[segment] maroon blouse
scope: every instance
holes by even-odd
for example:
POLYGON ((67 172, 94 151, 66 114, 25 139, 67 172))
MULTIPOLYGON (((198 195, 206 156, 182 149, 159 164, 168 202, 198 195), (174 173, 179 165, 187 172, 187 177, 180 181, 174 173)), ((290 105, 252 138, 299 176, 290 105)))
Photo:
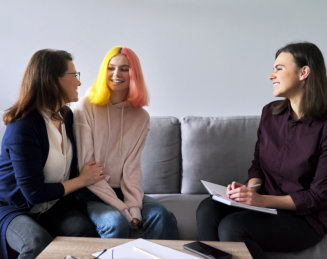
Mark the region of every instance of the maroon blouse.
POLYGON ((308 222, 319 234, 323 234, 327 233, 327 118, 320 121, 303 118, 295 122, 291 115, 291 108, 279 115, 273 115, 271 110, 272 106, 277 104, 281 101, 277 101, 266 105, 263 109, 260 123, 258 131, 258 139, 255 148, 254 159, 249 170, 249 179, 254 177, 263 179, 262 193, 272 195, 290 195, 296 206, 296 214, 305 218, 308 222))

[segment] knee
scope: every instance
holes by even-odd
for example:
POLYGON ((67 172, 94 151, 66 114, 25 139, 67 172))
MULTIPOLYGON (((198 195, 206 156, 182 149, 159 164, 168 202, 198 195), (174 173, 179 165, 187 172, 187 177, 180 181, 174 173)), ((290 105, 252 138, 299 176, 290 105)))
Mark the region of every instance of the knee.
POLYGON ((152 207, 149 212, 148 210, 148 215, 143 215, 144 218, 145 216, 145 220, 150 219, 151 219, 152 222, 156 222, 158 223, 160 222, 165 225, 177 225, 177 222, 175 217, 173 213, 172 213, 163 206, 159 204, 157 204, 153 206, 152 207))
MULTIPOLYGON (((170 229, 172 232, 176 230, 177 233, 177 221, 175 215, 164 207, 162 205, 162 207, 159 211, 160 214, 164 225, 165 227, 170 228, 170 229)), ((177 239, 177 238, 178 237, 174 238, 177 239)))
POLYGON ((104 238, 126 238, 130 237, 131 231, 131 224, 123 215, 118 212, 113 214, 115 215, 110 215, 110 218, 100 220, 102 221, 97 223, 97 230, 99 235, 104 238))
POLYGON ((145 233, 144 237, 151 239, 168 239, 172 240, 174 239, 178 239, 178 234, 177 221, 173 213, 172 213, 160 204, 157 204, 154 206, 143 215, 144 219, 143 220, 143 228, 145 229, 145 233))
POLYGON ((90 237, 99 237, 98 233, 97 233, 95 225, 86 217, 75 217, 75 218, 66 222, 63 225, 64 230, 67 236, 71 236, 90 237))
POLYGON ((50 235, 50 234, 45 231, 43 232, 38 232, 30 233, 28 239, 26 239, 18 241, 15 248, 13 246, 12 248, 19 253, 19 258, 36 258, 41 252, 53 239, 50 235), (17 247, 17 244, 19 244, 19 247, 17 247))
POLYGON ((31 218, 25 215, 21 215, 14 218, 8 226, 6 232, 6 240, 10 248, 11 248, 20 254, 19 258, 35 258, 53 239, 49 232, 42 227, 31 218))
POLYGON ((33 234, 29 242, 29 246, 23 247, 23 251, 24 249, 26 254, 30 254, 32 258, 40 253, 53 239, 47 232, 44 232, 40 233, 36 233, 33 237, 33 234), (29 252, 28 250, 27 248, 29 248, 29 252))
POLYGON ((205 198, 207 199, 202 200, 197 209, 196 214, 196 218, 198 221, 204 219, 209 216, 210 218, 210 216, 214 210, 214 207, 216 202, 213 201, 209 198, 205 198))
POLYGON ((242 229, 243 231, 242 225, 238 219, 232 215, 231 215, 224 217, 221 221, 218 227, 218 231, 219 239, 222 241, 241 241, 243 240, 242 235, 242 229))

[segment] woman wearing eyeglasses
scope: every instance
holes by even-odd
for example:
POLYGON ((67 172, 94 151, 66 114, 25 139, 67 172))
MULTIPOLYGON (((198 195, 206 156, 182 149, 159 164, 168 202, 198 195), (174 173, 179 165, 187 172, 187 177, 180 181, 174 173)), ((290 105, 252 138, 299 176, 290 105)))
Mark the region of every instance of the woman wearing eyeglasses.
POLYGON ((144 195, 141 184, 142 171, 141 166, 141 155, 149 128, 149 115, 142 107, 148 104, 148 95, 145 85, 139 60, 134 52, 128 48, 118 46, 111 49, 104 59, 97 77, 86 98, 79 103, 74 111, 74 125, 78 150, 79 166, 90 161, 96 161, 104 166, 104 179, 88 187, 88 192, 84 194, 83 198, 86 202, 88 212, 91 219, 97 227, 98 232, 101 237, 109 237, 126 238, 130 237, 133 230, 142 229, 144 232, 143 237, 153 239, 178 239, 176 219, 174 215, 153 199, 144 195))
POLYGON ((0 220, 1 242, 0 258, 9 258, 7 247, 19 253, 18 258, 35 258, 55 236, 97 236, 94 226, 72 195, 74 191, 94 183, 104 178, 100 173, 103 169, 101 165, 91 161, 82 167, 79 176, 77 163, 76 148, 72 130, 73 116, 66 103, 78 101, 77 89, 81 84, 70 54, 64 51, 50 50, 45 49, 37 52, 31 58, 24 74, 18 99, 15 104, 6 111, 3 117, 4 122, 7 126, 2 141, 0 161, 0 220))

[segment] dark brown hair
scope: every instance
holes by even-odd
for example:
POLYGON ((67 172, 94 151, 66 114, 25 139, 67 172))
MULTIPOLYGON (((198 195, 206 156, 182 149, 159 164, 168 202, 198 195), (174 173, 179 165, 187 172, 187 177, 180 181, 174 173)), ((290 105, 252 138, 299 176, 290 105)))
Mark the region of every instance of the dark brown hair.
POLYGON ((33 55, 28 64, 22 80, 21 86, 18 99, 14 105, 8 109, 6 111, 3 117, 4 123, 7 125, 15 120, 23 118, 32 111, 39 110, 50 112, 51 118, 60 119, 58 111, 65 102, 66 96, 59 82, 59 77, 63 76, 68 68, 68 61, 72 61, 72 57, 70 53, 60 50, 43 49, 38 51, 33 55))
MULTIPOLYGON (((318 47, 315 44, 307 42, 303 42, 299 43, 292 43, 285 46, 281 48, 276 52, 275 59, 279 56, 280 53, 284 52, 292 54, 292 55, 297 66, 300 68, 307 65, 310 69, 310 73, 306 79, 304 87, 304 90, 300 106, 300 110, 304 117, 315 119, 320 119, 326 116, 327 112, 327 84, 326 69, 324 59, 322 54, 318 47)), ((281 114, 286 110, 290 103, 289 99, 285 99, 278 105, 273 108, 273 114, 281 114)))

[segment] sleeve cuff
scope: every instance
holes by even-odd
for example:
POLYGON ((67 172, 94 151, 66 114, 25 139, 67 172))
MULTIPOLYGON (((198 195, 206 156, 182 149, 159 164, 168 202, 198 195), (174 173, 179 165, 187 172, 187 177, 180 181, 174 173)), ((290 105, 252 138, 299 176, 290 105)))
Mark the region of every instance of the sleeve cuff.
POLYGON ((129 212, 133 219, 134 218, 135 218, 141 221, 142 221, 141 211, 139 207, 131 207, 130 209, 129 207, 129 212))
POLYGON ((125 209, 120 213, 124 214, 122 215, 125 216, 129 223, 130 222, 131 222, 133 218, 131 214, 130 213, 127 208, 125 209))
POLYGON ((307 201, 306 196, 302 194, 304 193, 299 192, 297 193, 291 193, 290 195, 296 207, 296 214, 299 215, 303 216, 311 214, 312 212, 308 207, 308 206, 310 203, 310 201, 307 201))

